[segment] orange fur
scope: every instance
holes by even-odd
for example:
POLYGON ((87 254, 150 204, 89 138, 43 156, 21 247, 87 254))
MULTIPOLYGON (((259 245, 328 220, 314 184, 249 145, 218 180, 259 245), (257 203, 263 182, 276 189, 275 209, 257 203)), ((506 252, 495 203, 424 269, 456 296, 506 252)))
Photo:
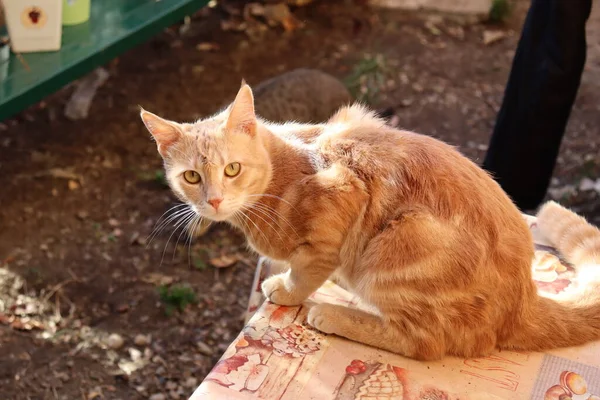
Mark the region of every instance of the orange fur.
MULTIPOLYGON (((581 297, 561 303, 538 296, 530 271, 534 251, 530 232, 521 214, 493 179, 452 147, 433 138, 391 128, 362 106, 343 107, 325 125, 269 124, 255 117, 250 87, 243 85, 232 107, 211 118, 175 128, 183 135, 179 141, 161 143, 161 132, 152 132, 153 126, 165 126, 165 121, 147 113, 143 120, 158 141, 172 189, 200 215, 211 220, 225 220, 243 231, 251 247, 261 254, 290 265, 289 271, 268 278, 262 289, 272 302, 285 305, 298 305, 332 275, 373 307, 374 313, 325 304, 311 308, 307 321, 318 329, 418 359, 438 359, 448 354, 466 357, 481 356, 497 348, 535 350, 579 344, 600 338, 600 301, 581 297), (223 177, 223 169, 229 162, 240 162, 243 170, 236 178, 223 177), (180 175, 189 168, 202 175, 202 184, 188 185, 180 175), (207 206, 208 198, 216 195, 224 197, 218 212, 207 206)), ((567 254, 585 254, 566 248, 580 243, 592 243, 592 239, 563 237, 565 224, 559 224, 552 240, 559 236, 567 254)), ((553 216, 547 221, 543 212, 539 224, 552 226, 553 216)))

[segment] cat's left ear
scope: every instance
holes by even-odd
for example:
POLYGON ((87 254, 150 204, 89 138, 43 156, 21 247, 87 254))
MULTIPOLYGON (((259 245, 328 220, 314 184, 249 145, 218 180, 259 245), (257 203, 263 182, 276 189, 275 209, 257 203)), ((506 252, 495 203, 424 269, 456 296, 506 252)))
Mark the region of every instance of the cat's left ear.
POLYGON ((181 125, 175 122, 166 120, 158 116, 143 109, 141 109, 140 116, 146 127, 155 139, 157 143, 158 150, 162 157, 166 157, 168 148, 175 143, 182 137, 183 133, 181 125))
POLYGON ((237 94, 235 99, 230 108, 230 112, 226 124, 226 129, 233 131, 240 131, 253 137, 256 133, 257 120, 255 115, 254 102, 252 91, 249 85, 242 81, 242 85, 237 94))

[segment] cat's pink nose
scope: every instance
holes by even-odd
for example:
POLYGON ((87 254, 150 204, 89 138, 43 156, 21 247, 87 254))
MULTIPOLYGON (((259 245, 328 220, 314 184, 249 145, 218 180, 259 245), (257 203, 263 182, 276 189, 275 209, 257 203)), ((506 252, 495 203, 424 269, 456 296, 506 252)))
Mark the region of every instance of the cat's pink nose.
POLYGON ((218 210, 219 205, 220 205, 223 200, 222 198, 215 198, 207 201, 215 210, 218 210))

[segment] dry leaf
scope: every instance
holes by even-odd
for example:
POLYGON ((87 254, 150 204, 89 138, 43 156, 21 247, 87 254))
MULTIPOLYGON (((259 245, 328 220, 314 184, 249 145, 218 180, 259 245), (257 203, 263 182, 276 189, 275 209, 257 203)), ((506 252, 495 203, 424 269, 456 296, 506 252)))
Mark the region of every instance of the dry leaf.
POLYGON ((101 392, 96 391, 92 391, 87 395, 87 399, 90 400, 92 400, 100 398, 103 398, 103 396, 101 392))
POLYGON ((11 319, 13 319, 5 314, 1 313, 0 314, 0 324, 5 324, 7 325, 11 323, 11 319))
POLYGON ((68 182, 68 186, 69 190, 76 190, 80 187, 79 183, 78 183, 74 180, 69 180, 68 182))
POLYGON ((231 266, 237 262, 238 261, 238 257, 234 255, 221 255, 223 256, 213 258, 209 260, 209 263, 213 266, 217 268, 223 268, 231 266))
POLYGON ((221 29, 224 31, 234 31, 239 32, 244 31, 248 28, 246 23, 242 21, 238 21, 231 19, 228 20, 221 20, 221 29))
POLYGON ((38 172, 34 174, 25 174, 17 175, 16 178, 31 178, 50 177, 64 179, 73 180, 83 184, 83 180, 84 181, 82 176, 74 172, 74 167, 69 167, 67 168, 52 168, 38 172))
POLYGON ((290 5, 298 7, 305 6, 313 2, 315 0, 287 0, 287 3, 290 5))
POLYGON ((203 43, 199 43, 196 47, 197 50, 202 51, 215 51, 219 50, 220 46, 216 43, 208 42, 201 42, 203 43))
POLYGON ((508 36, 507 32, 503 31, 489 31, 487 30, 483 32, 483 42, 485 45, 489 45, 496 42, 501 40, 508 36))
POLYGON ((302 22, 297 19, 292 15, 290 13, 290 15, 283 19, 281 23, 285 31, 290 32, 302 27, 302 22))
POLYGON ((12 329, 28 331, 35 329, 42 329, 45 327, 44 326, 41 322, 27 318, 22 318, 20 319, 15 319, 10 325, 12 329))
POLYGON ((266 21, 268 25, 273 27, 280 25, 287 31, 292 31, 302 26, 302 23, 297 19, 294 16, 287 5, 283 3, 262 5, 258 3, 250 3, 245 6, 244 13, 246 20, 250 15, 257 16, 262 16, 266 21))

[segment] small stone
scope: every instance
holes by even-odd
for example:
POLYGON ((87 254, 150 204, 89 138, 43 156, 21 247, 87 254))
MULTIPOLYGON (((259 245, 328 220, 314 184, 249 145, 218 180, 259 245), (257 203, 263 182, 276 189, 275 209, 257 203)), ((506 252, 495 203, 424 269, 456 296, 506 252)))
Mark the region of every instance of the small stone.
POLYGON ((418 83, 413 83, 412 88, 415 92, 420 93, 424 91, 424 90, 423 86, 418 83))
POLYGON ((168 381, 165 386, 167 390, 171 391, 177 389, 177 385, 178 386, 175 382, 171 381, 168 381))
POLYGON ((135 336, 134 340, 134 344, 138 346, 147 346, 151 343, 151 339, 150 335, 147 335, 139 334, 135 336))
POLYGON ((409 107, 413 104, 414 100, 415 99, 410 98, 406 98, 402 100, 400 104, 403 107, 409 107))
POLYGON ((146 239, 141 237, 140 236, 139 232, 135 231, 131 236, 129 241, 131 245, 142 245, 142 246, 146 245, 146 239))
POLYGON ((160 356, 158 355, 156 355, 150 360, 154 363, 159 363, 164 365, 166 363, 164 359, 160 356))
POLYGON ((61 380, 61 381, 66 382, 70 380, 70 378, 68 374, 64 372, 59 372, 54 375, 61 380))
POLYGON ((552 188, 548 189, 548 192, 551 197, 552 198, 556 200, 560 200, 565 197, 574 195, 576 192, 575 186, 571 185, 565 185, 564 187, 554 188, 552 188))
POLYGON ((76 215, 78 219, 83 220, 87 219, 89 217, 89 213, 87 211, 81 210, 83 211, 79 211, 76 215))
POLYGON ((213 354, 213 350, 205 343, 201 341, 198 341, 196 344, 200 353, 201 353, 207 356, 212 356, 213 354))
POLYGON ((216 282, 211 289, 212 292, 220 292, 226 290, 226 288, 224 284, 220 282, 216 282))
POLYGON ((89 400, 93 400, 100 399, 104 398, 103 393, 102 387, 98 386, 95 386, 88 394, 87 399, 89 400))
POLYGON ((112 334, 107 338, 106 343, 108 347, 115 350, 121 348, 124 344, 124 339, 119 334, 113 333, 115 334, 112 334))
POLYGON ((153 353, 152 349, 148 348, 145 348, 144 351, 144 358, 149 360, 150 359, 152 358, 153 354, 153 353))
POLYGON ((587 177, 586 177, 581 180, 579 187, 579 190, 584 191, 589 191, 594 190, 600 193, 600 178, 595 181, 587 177))
POLYGON ((149 398, 149 400, 166 400, 166 396, 164 394, 160 393, 158 393, 151 395, 149 398))
POLYGON ((457 27, 448 27, 447 29, 447 33, 451 36, 457 39, 462 40, 465 38, 465 33, 464 29, 460 26, 455 26, 457 27))
POLYGON ((112 227, 115 227, 119 225, 119 221, 113 218, 111 218, 108 220, 108 224, 112 227))
POLYGON ((140 386, 136 386, 135 389, 138 393, 143 394, 145 394, 146 390, 146 387, 142 385, 138 385, 140 386))
POLYGON ((190 388, 195 388, 197 385, 197 378, 193 377, 190 377, 185 381, 184 386, 190 388))

